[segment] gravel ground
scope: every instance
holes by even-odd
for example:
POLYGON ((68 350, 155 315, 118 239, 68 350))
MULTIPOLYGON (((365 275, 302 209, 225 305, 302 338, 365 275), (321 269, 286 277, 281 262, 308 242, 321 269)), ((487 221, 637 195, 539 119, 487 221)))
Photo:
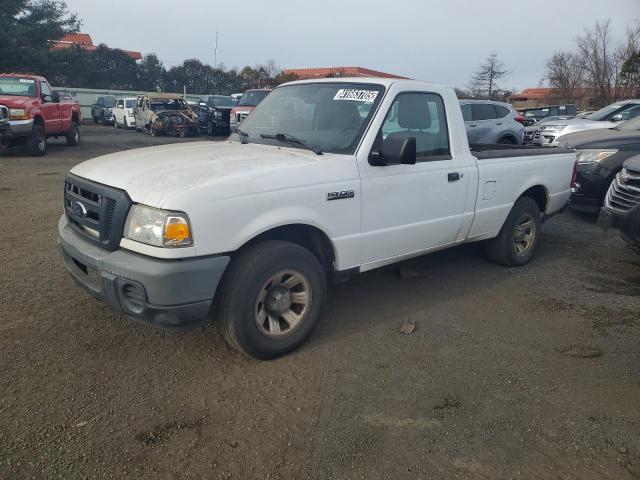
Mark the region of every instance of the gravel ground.
POLYGON ((0 204, 10 226, 0 229, 0 479, 157 479, 429 479, 640 479, 640 257, 625 248, 615 232, 602 233, 590 219, 566 213, 545 224, 542 245, 530 266, 510 270, 487 262, 479 245, 464 246, 365 274, 345 284, 334 287, 328 312, 309 342, 300 351, 274 362, 257 362, 237 354, 224 343, 216 325, 188 333, 171 333, 140 325, 98 303, 75 286, 64 270, 56 247, 56 224, 62 209, 63 174, 84 159, 118 150, 176 141, 91 125, 83 127, 83 145, 68 149, 62 140, 52 141, 46 158, 31 158, 19 149, 0 154, 0 204), (415 331, 405 335, 399 330, 405 321, 415 322, 415 331))

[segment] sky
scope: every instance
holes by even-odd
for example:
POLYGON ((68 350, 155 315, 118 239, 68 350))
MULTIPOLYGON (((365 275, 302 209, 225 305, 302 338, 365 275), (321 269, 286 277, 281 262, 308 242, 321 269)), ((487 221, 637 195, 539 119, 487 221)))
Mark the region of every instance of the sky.
POLYGON ((95 44, 104 43, 111 47, 157 54, 168 69, 190 57, 213 65, 216 30, 219 36, 216 61, 228 67, 241 67, 273 60, 282 68, 301 68, 335 66, 360 66, 422 80, 464 87, 475 70, 490 53, 495 52, 511 73, 502 82, 501 87, 518 90, 538 86, 544 74, 545 61, 556 51, 571 50, 576 36, 599 20, 610 19, 614 35, 621 38, 628 23, 640 20, 640 0, 397 0, 390 2, 368 0, 245 0, 241 2, 201 0, 166 1, 162 0, 66 0, 70 10, 78 13, 83 23, 80 31, 91 35, 95 44))

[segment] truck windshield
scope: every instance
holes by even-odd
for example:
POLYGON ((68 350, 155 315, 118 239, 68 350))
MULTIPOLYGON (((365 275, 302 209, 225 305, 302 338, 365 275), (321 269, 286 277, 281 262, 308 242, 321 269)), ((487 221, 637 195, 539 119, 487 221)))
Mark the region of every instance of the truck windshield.
POLYGON ((237 106, 256 106, 261 103, 270 92, 271 91, 246 91, 243 95, 237 106))
POLYGON ((31 79, 16 77, 0 77, 0 95, 36 97, 36 89, 35 80, 31 79))
POLYGON ((273 91, 241 124, 243 140, 255 143, 278 144, 277 140, 262 137, 293 136, 309 145, 328 153, 353 154, 363 134, 384 94, 384 87, 380 85, 357 83, 338 82, 334 83, 309 83, 280 87, 273 91))
POLYGON ((236 105, 236 104, 233 98, 232 97, 222 96, 212 96, 214 97, 210 97, 209 104, 214 107, 227 107, 225 106, 232 107, 236 105))
POLYGON ((126 108, 133 108, 135 104, 135 100, 133 99, 126 99, 126 108))
POLYGON ((116 98, 114 97, 104 97, 103 100, 103 106, 108 108, 112 108, 114 107, 116 102, 116 98))
POLYGON ((155 112, 172 111, 186 110, 187 108, 184 102, 180 99, 169 99, 165 100, 152 100, 150 104, 150 109, 155 112))

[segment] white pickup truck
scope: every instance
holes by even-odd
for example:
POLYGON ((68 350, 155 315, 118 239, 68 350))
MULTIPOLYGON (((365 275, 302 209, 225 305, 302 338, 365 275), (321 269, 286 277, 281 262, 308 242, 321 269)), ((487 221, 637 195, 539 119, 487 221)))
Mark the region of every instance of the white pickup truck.
POLYGON ((178 144, 120 152, 89 160, 73 168, 65 179, 64 213, 59 222, 59 240, 65 266, 78 284, 125 314, 160 327, 185 328, 218 319, 230 344, 247 355, 266 360, 294 350, 306 339, 321 315, 328 281, 343 281, 354 274, 463 243, 485 241, 489 258, 508 267, 529 263, 539 242, 541 221, 564 208, 569 197, 576 157, 572 150, 492 147, 470 150, 458 101, 452 88, 408 80, 356 78, 294 82, 277 87, 255 110, 228 141, 178 144))

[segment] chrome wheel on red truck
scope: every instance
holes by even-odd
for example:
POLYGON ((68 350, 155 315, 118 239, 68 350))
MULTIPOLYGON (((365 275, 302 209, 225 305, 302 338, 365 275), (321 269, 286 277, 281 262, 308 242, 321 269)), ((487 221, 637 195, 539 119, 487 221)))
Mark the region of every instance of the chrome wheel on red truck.
POLYGON ((326 279, 322 266, 313 254, 301 246, 283 241, 267 241, 249 247, 233 259, 224 277, 216 309, 217 316, 222 325, 226 339, 236 349, 249 356, 260 359, 272 359, 286 354, 298 348, 312 332, 321 314, 326 294, 326 279))

